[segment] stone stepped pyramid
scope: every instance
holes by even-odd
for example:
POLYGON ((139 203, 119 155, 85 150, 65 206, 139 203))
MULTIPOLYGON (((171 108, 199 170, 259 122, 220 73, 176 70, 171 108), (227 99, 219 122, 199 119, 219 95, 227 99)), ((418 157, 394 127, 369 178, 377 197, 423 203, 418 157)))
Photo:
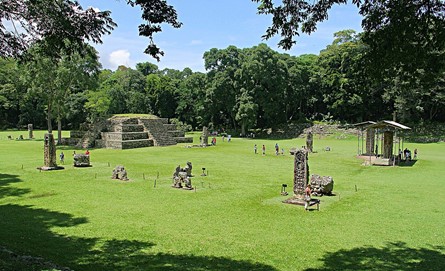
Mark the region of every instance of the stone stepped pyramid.
POLYGON ((125 117, 115 116, 107 120, 105 125, 95 129, 98 132, 92 133, 89 131, 85 132, 75 131, 71 131, 71 139, 64 140, 72 146, 72 142, 79 142, 79 138, 83 142, 88 135, 89 142, 94 142, 96 148, 126 149, 156 146, 164 146, 175 145, 178 143, 193 143, 193 138, 185 137, 185 132, 177 131, 175 124, 169 124, 167 118, 159 118, 155 116, 143 117, 125 117))
POLYGON ((137 118, 119 118, 113 119, 113 118, 109 120, 107 128, 108 132, 101 132, 101 140, 96 140, 96 145, 107 148, 120 149, 125 149, 147 147, 153 146, 153 140, 149 138, 148 134, 145 130, 143 125, 139 124, 137 118))

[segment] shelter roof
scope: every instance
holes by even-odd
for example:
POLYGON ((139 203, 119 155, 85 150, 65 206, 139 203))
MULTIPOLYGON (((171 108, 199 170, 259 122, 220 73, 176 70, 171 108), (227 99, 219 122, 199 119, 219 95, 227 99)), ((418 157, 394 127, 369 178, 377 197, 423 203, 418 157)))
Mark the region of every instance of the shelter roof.
POLYGON ((366 122, 354 123, 356 124, 351 124, 351 126, 358 127, 364 127, 374 124, 376 124, 376 122, 372 121, 364 121, 366 122))
POLYGON ((393 121, 384 120, 368 126, 368 128, 391 128, 405 130, 411 130, 411 128, 401 124, 394 121, 393 121))

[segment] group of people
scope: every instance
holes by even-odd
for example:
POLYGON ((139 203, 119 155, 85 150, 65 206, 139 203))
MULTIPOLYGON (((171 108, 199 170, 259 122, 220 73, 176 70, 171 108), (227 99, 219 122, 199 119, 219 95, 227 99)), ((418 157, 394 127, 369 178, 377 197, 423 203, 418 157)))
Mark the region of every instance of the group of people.
MULTIPOLYGON (((412 151, 407 148, 406 147, 403 151, 403 157, 402 156, 402 152, 400 149, 399 151, 399 155, 401 160, 402 158, 406 161, 411 161, 412 157, 411 152, 412 151)), ((417 149, 414 149, 414 155, 413 159, 417 159, 417 149)))
MULTIPOLYGON (((62 151, 59 155, 59 159, 61 164, 64 164, 64 160, 65 156, 63 152, 62 151)), ((85 153, 85 155, 89 156, 90 154, 89 150, 87 149, 85 153)), ((73 151, 73 158, 76 154, 76 151, 73 151)))
MULTIPOLYGON (((276 143, 275 148, 275 154, 278 155, 280 154, 280 151, 278 143, 276 143)), ((262 146, 262 154, 263 156, 266 155, 266 148, 264 144, 262 146)), ((254 153, 257 154, 258 152, 258 148, 257 144, 254 144, 254 153)), ((284 155, 284 148, 281 148, 281 154, 284 155)))

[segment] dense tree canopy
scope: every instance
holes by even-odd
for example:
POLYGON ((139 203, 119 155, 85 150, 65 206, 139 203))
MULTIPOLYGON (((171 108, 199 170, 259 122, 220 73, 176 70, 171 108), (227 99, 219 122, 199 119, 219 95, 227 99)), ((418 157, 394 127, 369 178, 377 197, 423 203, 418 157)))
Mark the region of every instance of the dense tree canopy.
MULTIPOLYGON (((318 120, 325 121, 333 120, 351 123, 366 120, 390 119, 395 111, 402 122, 445 120, 445 106, 444 77, 437 73, 428 73, 421 69, 417 70, 416 81, 401 71, 398 77, 388 75, 381 80, 369 67, 367 55, 370 49, 363 41, 363 35, 346 29, 335 34, 332 43, 317 55, 292 56, 276 52, 264 44, 242 49, 232 46, 222 49, 212 48, 203 54, 208 73, 193 72, 189 67, 183 70, 167 69, 160 70, 152 63, 138 63, 135 69, 121 66, 115 71, 103 70, 95 77, 74 69, 77 79, 92 82, 87 85, 74 84, 68 89, 60 78, 71 78, 67 69, 77 67, 65 58, 57 60, 58 65, 38 71, 43 64, 55 65, 36 56, 34 61, 40 65, 30 69, 31 63, 23 65, 12 59, 2 60, 0 71, 0 111, 3 127, 19 124, 33 123, 39 128, 45 124, 47 108, 53 107, 56 119, 61 121, 65 128, 77 127, 86 120, 94 121, 117 113, 149 113, 172 119, 194 129, 207 126, 246 133, 251 129, 277 127, 294 122, 318 120), (67 106, 58 113, 57 104, 67 106), (48 103, 49 98, 55 99, 60 103, 48 103), (49 76, 57 80, 46 80, 49 76), (438 80, 427 80, 434 77, 438 80)), ((94 63, 94 58, 81 63, 94 63)), ((444 65, 438 65, 443 73, 444 65)))
MULTIPOLYGON (((101 36, 116 27, 110 16, 110 11, 97 11, 91 8, 84 10, 76 0, 56 0, 33 1, 10 0, 0 2, 0 38, 1 42, 0 55, 5 56, 17 56, 28 48, 30 44, 40 40, 46 40, 46 44, 51 48, 65 48, 63 39, 69 39, 70 43, 80 45, 85 39, 95 42, 101 42, 101 36), (7 27, 6 23, 12 24, 7 27)), ((377 57, 387 56, 388 61, 406 59, 406 51, 412 51, 412 47, 427 46, 432 49, 437 48, 444 39, 445 3, 440 0, 403 0, 397 1, 375 0, 352 0, 363 17, 362 25, 371 46, 373 55, 377 57)), ((289 50, 296 42, 295 38, 301 33, 311 33, 315 31, 318 23, 328 19, 328 11, 335 5, 348 3, 348 0, 330 0, 322 1, 286 0, 282 1, 266 0, 250 0, 258 4, 258 13, 272 16, 272 25, 267 29, 263 38, 268 39, 276 35, 282 36, 278 46, 289 50)), ((177 28, 183 24, 178 21, 176 10, 164 0, 125 0, 128 5, 141 7, 144 23, 139 26, 139 35, 149 37, 149 43, 144 52, 159 60, 163 53, 153 40, 153 34, 163 31, 161 25, 165 23, 177 28)))
POLYGON ((9 0, 0 2, 0 56, 6 57, 11 56, 15 57, 23 54, 31 45, 44 41, 40 46, 45 46, 47 54, 54 53, 58 53, 63 49, 65 50, 83 46, 86 39, 95 42, 101 42, 101 35, 108 33, 115 27, 115 23, 111 19, 109 11, 96 11, 91 8, 83 10, 77 1, 64 0, 60 1, 35 1, 9 0))
MULTIPOLYGON (((8 126, 30 122, 42 124, 46 121, 42 112, 58 103, 48 102, 49 97, 68 107, 57 109, 57 119, 75 127, 87 118, 93 120, 117 113, 153 113, 161 117, 174 118, 179 122, 197 128, 204 126, 237 130, 244 134, 251 128, 278 127, 295 121, 332 120, 351 122, 373 119, 389 119, 395 111, 399 120, 411 122, 445 120, 445 3, 438 0, 403 0, 397 1, 375 0, 353 0, 363 18, 364 33, 358 34, 351 30, 340 31, 334 35, 333 42, 317 55, 293 56, 276 52, 264 44, 248 48, 211 48, 203 55, 207 73, 196 73, 187 67, 181 71, 173 69, 161 70, 153 63, 138 63, 135 69, 121 66, 116 71, 102 70, 91 85, 68 89, 64 80, 45 80, 45 78, 70 78, 67 68, 72 65, 60 65, 85 48, 84 39, 100 42, 101 35, 110 32, 115 25, 107 12, 97 12, 91 9, 83 11, 76 1, 67 0, 17 1, 0 1, 0 35, 1 43, 0 54, 4 57, 20 55, 37 44, 47 54, 30 58, 39 64, 31 70, 29 64, 23 65, 10 58, 3 59, 0 68, 0 107, 1 125, 8 126), (81 23, 80 28, 72 28, 81 23)), ((272 15, 272 26, 266 30, 265 38, 281 35, 280 46, 287 49, 291 47, 300 33, 310 33, 316 30, 317 23, 326 19, 332 5, 345 4, 347 0, 307 1, 295 1, 251 0, 258 3, 259 13, 272 15)), ((142 7, 144 23, 139 27, 140 33, 151 40, 145 52, 159 59, 163 52, 153 42, 153 35, 161 30, 162 22, 180 28, 175 9, 164 0, 126 0, 126 4, 142 7)))

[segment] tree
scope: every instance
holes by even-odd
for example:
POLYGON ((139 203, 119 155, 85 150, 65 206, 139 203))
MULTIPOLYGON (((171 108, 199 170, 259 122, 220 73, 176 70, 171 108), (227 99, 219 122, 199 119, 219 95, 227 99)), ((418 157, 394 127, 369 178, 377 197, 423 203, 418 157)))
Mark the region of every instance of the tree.
POLYGON ((203 121, 206 117, 205 104, 205 90, 207 82, 207 76, 203 73, 197 72, 191 74, 181 81, 178 93, 178 105, 175 112, 179 120, 185 123, 190 125, 194 128, 207 125, 203 121))
POLYGON ((107 113, 113 114, 132 113, 151 113, 151 109, 149 101, 149 97, 145 95, 146 83, 146 79, 140 71, 125 67, 126 66, 119 66, 117 70, 113 73, 106 72, 101 74, 101 82, 99 91, 90 93, 89 96, 92 99, 88 105, 89 109, 93 109, 97 106, 98 111, 92 114, 96 116, 102 116, 107 113))
POLYGON ((287 122, 286 102, 287 104, 286 90, 288 82, 288 68, 287 64, 280 55, 265 44, 261 44, 245 51, 246 58, 242 65, 242 71, 239 73, 242 81, 242 86, 252 94, 255 102, 258 106, 258 121, 259 125, 267 127, 275 127, 279 124, 287 122))
MULTIPOLYGON (((430 95, 424 95, 425 91, 428 93, 432 87, 435 92, 443 88, 433 84, 427 89, 423 83, 421 88, 417 87, 419 82, 427 82, 427 78, 433 81, 439 82, 443 75, 443 62, 445 50, 445 2, 440 0, 403 0, 397 1, 375 0, 355 0, 351 1, 359 8, 359 13, 364 16, 362 23, 364 31, 363 41, 368 48, 364 63, 385 91, 385 98, 388 103, 393 103, 393 109, 407 120, 414 113, 420 114, 424 107, 415 102, 430 95), (404 96, 412 98, 407 100, 404 96)), ((283 37, 279 44, 282 48, 289 49, 295 44, 294 38, 301 33, 311 33, 315 31, 318 23, 327 19, 330 8, 336 4, 345 4, 349 1, 343 0, 311 1, 283 1, 275 6, 274 0, 253 0, 259 3, 259 13, 273 15, 272 26, 268 28, 263 38, 267 39, 279 34, 283 37)), ((431 101, 435 108, 443 103, 442 101, 431 101)))
MULTIPOLYGON (((0 49, 0 56, 16 56, 28 48, 30 44, 43 39, 50 40, 49 45, 54 48, 64 48, 63 38, 68 38, 72 44, 81 45, 85 38, 94 42, 101 42, 101 36, 114 28, 115 24, 110 17, 110 11, 100 12, 90 8, 85 10, 74 0, 52 0, 32 1, 11 0, 0 3, 0 39, 4 45, 0 49), (12 30, 7 30, 5 22, 12 23, 12 30), (17 24, 23 28, 22 32, 17 31, 17 24)), ((420 25, 428 37, 437 40, 443 40, 442 34, 434 37, 434 33, 428 30, 428 25, 434 24, 440 27, 443 23, 445 4, 440 0, 403 0, 397 1, 375 0, 351 0, 359 9, 359 13, 365 17, 362 22, 365 32, 372 34, 386 25, 391 25, 394 21, 388 18, 395 14, 399 14, 401 19, 396 35, 382 35, 389 41, 393 41, 395 49, 403 43, 403 39, 399 39, 401 33, 410 33, 413 25, 411 18, 421 18, 420 25)), ((328 11, 336 4, 347 4, 348 0, 334 0, 318 1, 290 0, 280 1, 276 4, 271 0, 250 0, 258 4, 258 14, 272 15, 272 25, 267 28, 263 38, 268 39, 276 35, 282 35, 278 45, 285 49, 290 49, 296 42, 294 38, 302 33, 310 34, 316 30, 318 23, 328 19, 328 11)), ((177 28, 181 27, 182 23, 178 21, 176 10, 164 0, 126 0, 127 4, 133 7, 138 6, 142 9, 142 19, 146 22, 139 26, 139 35, 149 37, 149 44, 144 52, 159 60, 164 53, 158 48, 153 39, 154 34, 162 31, 161 25, 165 23, 177 28)), ((426 36, 421 36, 419 40, 424 40, 426 36)))
POLYGON ((208 85, 206 91, 206 102, 205 102, 208 119, 206 120, 209 125, 210 121, 214 126, 220 125, 225 126, 230 126, 235 129, 236 127, 236 122, 235 118, 236 114, 236 96, 239 91, 239 82, 237 74, 240 72, 244 57, 244 51, 234 46, 230 46, 225 49, 220 49, 212 48, 211 50, 204 53, 205 67, 208 71, 207 75, 208 81, 208 85))
POLYGON ((288 66, 288 83, 285 91, 287 121, 303 120, 312 118, 315 113, 321 111, 325 108, 320 105, 321 98, 320 89, 314 80, 313 80, 318 70, 317 62, 319 56, 311 54, 307 54, 296 57, 285 55, 281 56, 288 66))
MULTIPOLYGON (((116 25, 110 17, 111 11, 98 11, 92 8, 84 10, 76 0, 47 0, 35 1, 9 0, 0 2, 0 56, 20 56, 25 52, 35 43, 45 40, 46 52, 51 53, 56 53, 62 50, 75 49, 82 46, 86 40, 101 44, 101 36, 110 32, 116 25), (65 39, 69 41, 71 47, 66 47, 65 39)), ((142 11, 142 19, 147 22, 139 26, 139 35, 148 37, 150 41, 144 52, 152 56, 159 61, 160 57, 164 54, 153 41, 153 34, 162 31, 161 24, 166 23, 178 28, 182 25, 177 19, 176 10, 164 0, 126 0, 127 4, 133 7, 138 5, 142 11)))
POLYGON ((389 1, 381 3, 378 7, 365 3, 360 10, 365 16, 363 23, 366 30, 363 39, 370 49, 367 55, 369 68, 382 84, 385 91, 384 97, 387 102, 392 104, 392 108, 402 120, 407 121, 417 117, 428 119, 436 114, 436 109, 444 106, 444 90, 440 83, 443 78, 445 63, 445 2, 436 0, 415 0, 389 1))
POLYGON ((159 70, 158 66, 149 62, 146 62, 142 63, 137 63, 136 65, 136 69, 140 72, 145 76, 158 72, 159 70))
POLYGON ((57 121, 58 129, 58 144, 61 144, 62 132, 62 120, 66 118, 69 115, 74 115, 74 109, 83 107, 83 102, 85 102, 83 95, 88 89, 96 88, 97 82, 97 75, 101 66, 98 60, 97 51, 92 47, 88 45, 84 45, 85 50, 80 53, 76 52, 71 55, 63 55, 56 65, 57 69, 56 78, 52 78, 55 82, 55 86, 58 90, 56 93, 54 108, 56 113, 55 117, 57 121), (76 101, 81 103, 76 106, 76 101))
POLYGON ((31 84, 30 91, 34 96, 42 97, 46 105, 48 132, 52 134, 52 121, 54 117, 58 122, 59 141, 61 138, 61 121, 65 118, 68 113, 67 107, 69 98, 73 93, 84 92, 87 88, 92 88, 97 80, 95 77, 100 67, 95 49, 90 46, 84 45, 85 51, 81 53, 74 53, 70 55, 60 53, 60 58, 56 59, 47 55, 45 50, 38 46, 32 47, 29 53, 32 57, 29 61, 24 62, 24 71, 25 69, 24 79, 31 84))
POLYGON ((10 0, 0 2, 0 56, 7 57, 11 56, 14 57, 20 56, 36 43, 40 44, 48 54, 57 54, 62 51, 67 51, 84 47, 84 41, 87 40, 97 43, 101 43, 101 36, 106 33, 109 33, 116 25, 110 17, 110 11, 97 11, 91 8, 83 10, 77 1, 67 0, 24 1, 22 0, 10 0))
POLYGON ((256 121, 258 106, 254 101, 253 95, 243 88, 241 90, 241 94, 238 98, 238 109, 236 113, 235 119, 240 123, 241 129, 241 133, 244 137, 248 128, 256 125, 256 121))
POLYGON ((13 59, 0 59, 0 127, 7 127, 12 124, 16 125, 19 121, 18 116, 19 118, 20 113, 20 106, 21 96, 23 95, 21 83, 19 79, 20 75, 20 71, 18 67, 17 62, 13 59))

